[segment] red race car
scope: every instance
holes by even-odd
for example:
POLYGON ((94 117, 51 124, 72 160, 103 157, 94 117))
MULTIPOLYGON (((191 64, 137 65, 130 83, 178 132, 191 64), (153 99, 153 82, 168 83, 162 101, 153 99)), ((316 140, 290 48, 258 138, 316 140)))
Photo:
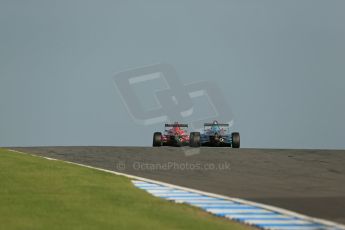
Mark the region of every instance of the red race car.
POLYGON ((190 139, 188 131, 188 125, 186 124, 180 124, 176 122, 172 124, 165 124, 165 130, 163 134, 160 132, 155 132, 153 136, 153 147, 166 146, 184 146, 189 145, 189 139, 190 139))

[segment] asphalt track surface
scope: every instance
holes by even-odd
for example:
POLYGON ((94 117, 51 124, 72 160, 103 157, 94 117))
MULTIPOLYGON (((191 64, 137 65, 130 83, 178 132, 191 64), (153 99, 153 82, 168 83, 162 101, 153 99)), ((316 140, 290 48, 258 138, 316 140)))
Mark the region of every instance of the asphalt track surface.
POLYGON ((152 148, 148 147, 34 147, 32 148, 11 148, 16 150, 97 167, 170 183, 196 189, 237 198, 241 198, 287 209, 311 216, 334 221, 345 224, 345 150, 291 150, 257 149, 205 148, 198 149, 169 147, 152 148))

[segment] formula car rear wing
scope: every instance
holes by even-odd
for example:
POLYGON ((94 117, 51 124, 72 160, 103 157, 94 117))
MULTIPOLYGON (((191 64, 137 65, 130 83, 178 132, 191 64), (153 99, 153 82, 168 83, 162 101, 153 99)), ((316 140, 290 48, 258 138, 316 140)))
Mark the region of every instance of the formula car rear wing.
POLYGON ((184 127, 188 128, 188 124, 165 124, 165 127, 184 127))
POLYGON ((221 126, 225 126, 229 127, 229 124, 223 123, 216 123, 218 124, 210 123, 204 123, 204 126, 211 126, 216 125, 221 126))

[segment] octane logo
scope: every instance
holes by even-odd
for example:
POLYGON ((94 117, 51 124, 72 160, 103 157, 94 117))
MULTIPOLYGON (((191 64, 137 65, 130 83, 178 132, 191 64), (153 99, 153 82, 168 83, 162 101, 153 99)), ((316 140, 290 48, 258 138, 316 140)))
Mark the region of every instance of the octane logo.
POLYGON ((182 84, 173 67, 168 64, 157 64, 153 65, 141 67, 117 73, 114 77, 115 84, 121 96, 123 102, 132 118, 137 122, 143 125, 150 125, 167 122, 187 122, 191 124, 191 128, 196 129, 201 129, 204 123, 216 120, 232 124, 233 116, 229 106, 221 92, 220 88, 213 81, 201 81, 188 84, 182 84), (166 87, 162 89, 157 89, 153 92, 148 92, 144 95, 154 94, 156 101, 159 106, 155 109, 145 109, 135 91, 134 87, 146 82, 147 83, 160 80, 165 82, 166 87), (198 98, 204 100, 204 105, 208 105, 209 109, 208 114, 213 114, 212 116, 199 114, 199 118, 192 118, 198 111, 194 101, 198 98))
MULTIPOLYGON (((227 122, 231 125, 233 124, 233 116, 231 110, 220 89, 213 81, 201 81, 188 84, 182 84, 174 68, 168 64, 155 64, 148 66, 140 67, 117 73, 114 77, 115 85, 119 92, 123 102, 132 118, 138 123, 142 125, 151 125, 160 123, 177 121, 181 123, 190 123, 190 130, 202 130, 204 123, 216 120, 227 122), (135 89, 143 83, 154 83, 154 81, 162 81, 166 84, 164 88, 157 89, 153 91, 145 92, 145 95, 153 94, 158 105, 155 109, 145 108, 136 93, 135 89), (202 111, 207 114, 202 114, 199 109, 195 101, 199 99, 202 103, 199 107, 204 107, 207 105, 208 111, 202 111), (199 115, 196 119, 195 115, 199 115)), ((198 154, 201 151, 198 149, 182 148, 187 156, 198 154)))

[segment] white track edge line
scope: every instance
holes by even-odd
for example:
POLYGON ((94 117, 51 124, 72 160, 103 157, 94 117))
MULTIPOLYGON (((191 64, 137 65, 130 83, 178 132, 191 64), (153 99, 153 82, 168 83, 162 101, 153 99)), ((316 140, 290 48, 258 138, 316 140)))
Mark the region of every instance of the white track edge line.
POLYGON ((228 200, 241 203, 258 207, 283 214, 314 222, 332 227, 334 227, 345 230, 345 225, 330 221, 324 219, 311 217, 303 214, 300 214, 296 212, 273 206, 254 202, 238 198, 234 198, 226 196, 208 192, 206 192, 199 190, 171 184, 164 182, 159 181, 145 178, 137 176, 119 172, 109 170, 95 167, 78 163, 47 157, 37 155, 23 152, 11 149, 7 149, 9 151, 32 156, 42 158, 49 160, 54 160, 59 161, 92 169, 110 173, 113 174, 126 177, 132 179, 153 183, 159 184, 161 185, 183 190, 197 193, 212 197, 217 198, 228 200))

